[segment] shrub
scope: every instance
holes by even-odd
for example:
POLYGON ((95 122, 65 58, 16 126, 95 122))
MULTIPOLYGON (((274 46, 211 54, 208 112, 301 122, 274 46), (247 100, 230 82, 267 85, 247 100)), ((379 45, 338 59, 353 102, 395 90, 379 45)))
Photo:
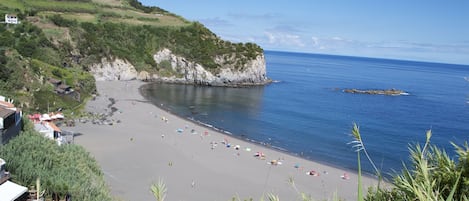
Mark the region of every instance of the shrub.
POLYGON ((25 186, 31 186, 35 184, 36 179, 40 179, 42 188, 46 189, 46 196, 50 197, 54 192, 63 198, 69 192, 75 200, 104 201, 111 200, 110 194, 104 180, 103 175, 96 161, 92 158, 88 152, 78 145, 66 145, 58 146, 55 142, 44 137, 40 134, 34 131, 30 123, 26 123, 25 130, 18 136, 4 146, 0 147, 0 157, 4 159, 7 163, 7 168, 10 172, 14 181, 25 186))

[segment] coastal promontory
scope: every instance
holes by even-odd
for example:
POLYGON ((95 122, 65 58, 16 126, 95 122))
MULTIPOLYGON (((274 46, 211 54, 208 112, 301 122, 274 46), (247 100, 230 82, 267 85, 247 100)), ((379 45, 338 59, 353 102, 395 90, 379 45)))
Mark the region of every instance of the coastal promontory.
POLYGON ((155 6, 145 6, 136 0, 69 0, 65 1, 53 0, 29 1, 11 0, 0 6, 0 15, 5 16, 14 16, 15 21, 1 22, 0 27, 0 94, 13 98, 24 111, 42 111, 60 109, 67 111, 78 107, 96 91, 95 81, 110 80, 130 80, 137 79, 147 81, 213 86, 233 86, 262 85, 270 82, 266 75, 266 65, 263 48, 253 43, 236 43, 222 39, 199 22, 186 20, 182 17, 155 6), (67 87, 67 93, 57 89, 58 85, 67 87))

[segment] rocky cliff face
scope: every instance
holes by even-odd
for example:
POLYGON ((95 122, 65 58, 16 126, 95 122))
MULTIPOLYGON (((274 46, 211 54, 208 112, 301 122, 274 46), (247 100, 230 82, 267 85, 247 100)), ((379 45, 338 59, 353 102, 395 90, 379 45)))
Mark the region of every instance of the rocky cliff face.
POLYGON ((163 61, 170 65, 171 70, 175 75, 168 77, 163 77, 156 74, 151 74, 145 71, 137 72, 132 64, 122 59, 115 59, 111 62, 104 58, 99 63, 91 66, 90 70, 97 81, 116 80, 129 80, 133 79, 148 80, 154 80, 163 82, 217 86, 232 86, 255 85, 261 85, 271 82, 266 76, 266 67, 264 55, 259 55, 256 59, 248 61, 244 66, 239 66, 235 67, 235 57, 216 57, 214 61, 222 67, 215 73, 209 71, 199 64, 185 59, 185 58, 175 55, 168 49, 164 49, 153 55, 155 61, 159 66, 163 61))
POLYGON ((271 81, 266 76, 266 67, 264 55, 259 56, 254 60, 249 61, 241 67, 237 66, 239 70, 235 70, 235 64, 229 64, 237 62, 228 62, 227 60, 233 61, 235 57, 226 57, 220 56, 215 59, 215 63, 219 64, 222 68, 217 70, 218 73, 214 73, 207 70, 204 67, 197 63, 189 61, 182 57, 175 55, 168 49, 163 49, 155 54, 153 57, 156 63, 160 64, 165 61, 170 63, 172 70, 181 76, 166 77, 162 78, 163 77, 154 76, 155 79, 167 82, 207 85, 214 86, 229 86, 252 85, 263 85, 271 81))
POLYGON ((137 72, 134 66, 128 62, 124 60, 120 59, 114 59, 113 61, 109 61, 105 58, 101 59, 101 63, 95 64, 90 67, 90 71, 93 75, 97 81, 123 80, 129 80, 136 79, 137 77, 137 72))

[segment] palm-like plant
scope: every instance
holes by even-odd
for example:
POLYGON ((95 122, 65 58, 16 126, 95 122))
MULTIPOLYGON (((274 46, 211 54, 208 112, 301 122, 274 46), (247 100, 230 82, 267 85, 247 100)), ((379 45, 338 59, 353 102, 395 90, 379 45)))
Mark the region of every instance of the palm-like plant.
MULTIPOLYGON (((363 196, 362 183, 361 179, 362 179, 361 169, 361 165, 360 152, 363 151, 363 152, 369 161, 372 165, 379 179, 380 183, 382 178, 380 171, 379 171, 369 155, 363 142, 361 136, 359 129, 359 127, 355 122, 353 125, 352 132, 352 136, 354 140, 348 144, 353 144, 353 147, 356 148, 358 164, 358 189, 357 200, 359 201, 363 201, 363 196)), ((378 182, 378 189, 380 188, 378 182)))
POLYGON ((412 169, 410 169, 405 165, 400 175, 396 175, 393 182, 394 186, 392 189, 378 189, 376 192, 370 191, 366 200, 419 200, 438 201, 443 200, 450 201, 457 200, 468 201, 469 187, 469 161, 468 157, 469 149, 467 142, 465 143, 464 147, 460 147, 452 143, 459 158, 458 164, 447 155, 445 151, 440 149, 435 146, 430 145, 430 139, 432 135, 431 129, 426 134, 426 141, 423 148, 419 145, 410 148, 411 165, 412 169))
POLYGON ((152 192, 154 196, 157 201, 164 201, 166 197, 166 195, 167 189, 165 184, 163 180, 161 179, 159 179, 159 180, 156 184, 152 184, 150 188, 151 188, 151 192, 152 192))
POLYGON ((403 198, 413 200, 427 200, 431 201, 446 200, 461 200, 465 198, 459 196, 458 187, 459 189, 462 171, 457 169, 454 161, 450 159, 448 155, 443 151, 434 146, 430 146, 431 131, 427 131, 426 141, 424 147, 422 148, 418 145, 410 149, 411 157, 411 162, 414 169, 410 171, 405 165, 401 175, 396 176, 394 180, 394 184, 397 189, 402 192, 403 198))

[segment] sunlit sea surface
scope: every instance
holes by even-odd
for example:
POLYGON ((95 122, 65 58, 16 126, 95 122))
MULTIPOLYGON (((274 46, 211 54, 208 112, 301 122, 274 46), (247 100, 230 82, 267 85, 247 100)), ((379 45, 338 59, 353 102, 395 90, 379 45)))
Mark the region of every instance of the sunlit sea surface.
MULTIPOLYGON (((279 82, 264 86, 245 88, 229 88, 149 83, 141 88, 142 94, 153 103, 183 117, 198 121, 224 131, 230 135, 270 146, 313 160, 348 169, 357 169, 356 154, 350 143, 353 139, 350 134, 354 122, 358 124, 366 147, 372 159, 382 171, 389 173, 402 168, 402 162, 408 163, 408 145, 425 142, 425 134, 428 129, 433 131, 432 143, 446 149, 451 156, 456 155, 450 141, 460 145, 469 139, 469 82, 464 79, 469 76, 469 66, 446 64, 351 57, 296 53, 265 51, 268 77, 279 82), (402 89, 410 94, 402 96, 367 95, 343 93, 344 88, 371 89, 402 89)), ((364 169, 372 173, 371 165, 365 161, 364 169)))

